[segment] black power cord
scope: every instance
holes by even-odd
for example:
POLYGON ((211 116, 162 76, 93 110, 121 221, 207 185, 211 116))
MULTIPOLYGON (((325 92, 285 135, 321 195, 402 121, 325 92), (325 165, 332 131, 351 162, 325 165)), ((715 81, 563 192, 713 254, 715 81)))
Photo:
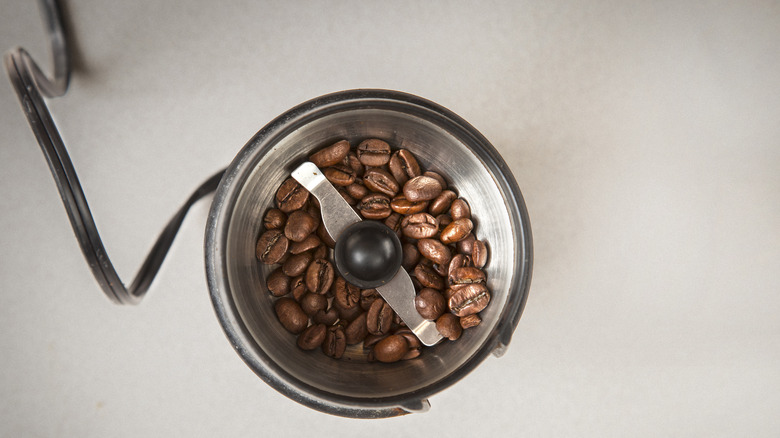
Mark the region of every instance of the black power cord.
POLYGON ((66 36, 59 6, 56 0, 39 0, 51 46, 54 60, 54 77, 50 80, 25 50, 21 46, 11 50, 4 55, 4 64, 9 78, 18 96, 24 113, 47 161, 75 234, 84 256, 101 288, 110 299, 119 304, 135 304, 140 302, 158 271, 190 207, 200 199, 216 189, 224 173, 224 169, 211 177, 199 186, 164 228, 129 288, 123 284, 108 256, 104 247, 69 155, 42 95, 51 98, 64 95, 68 87, 70 72, 66 36))

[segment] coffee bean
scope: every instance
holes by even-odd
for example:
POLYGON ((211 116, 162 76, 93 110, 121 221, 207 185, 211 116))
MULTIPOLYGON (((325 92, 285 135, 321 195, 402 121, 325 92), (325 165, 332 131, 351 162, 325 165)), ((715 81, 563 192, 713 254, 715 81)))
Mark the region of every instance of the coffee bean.
POLYGON ((312 260, 312 256, 311 252, 304 252, 296 255, 292 255, 286 260, 282 266, 282 271, 287 275, 291 277, 295 277, 304 273, 308 267, 312 260))
POLYGON ((456 243, 456 247, 459 253, 464 254, 471 255, 473 249, 473 245, 476 240, 472 232, 467 235, 467 236, 456 243))
POLYGON ((390 146, 384 141, 377 139, 369 139, 361 142, 357 148, 357 156, 359 160, 363 165, 373 167, 379 167, 387 164, 390 159, 390 146))
POLYGON ((289 241, 280 230, 275 229, 264 232, 257 241, 256 250, 256 257, 264 263, 267 264, 272 264, 279 263, 286 254, 289 246, 289 241))
POLYGON ((482 320, 478 314, 472 314, 460 318, 460 324, 463 329, 471 328, 479 325, 482 320))
POLYGON ((282 272, 281 268, 277 268, 269 274, 266 280, 266 284, 267 288, 272 295, 276 297, 284 296, 290 292, 290 286, 291 278, 287 276, 282 272))
POLYGON ((381 168, 370 168, 365 173, 363 179, 363 184, 372 191, 382 193, 390 197, 396 196, 400 187, 398 183, 392 175, 387 171, 381 168))
POLYGON ((452 202, 457 199, 457 195, 454 191, 450 190, 443 190, 432 202, 431 200, 430 206, 428 211, 431 215, 436 216, 441 214, 449 210, 452 202))
POLYGON ((406 339, 408 344, 409 348, 418 348, 422 346, 420 341, 410 328, 406 327, 402 327, 397 329, 394 334, 402 336, 406 339))
POLYGON ((470 284, 458 290, 456 290, 448 302, 449 307, 453 314, 461 317, 480 312, 486 307, 490 299, 490 295, 487 288, 484 284, 470 284))
POLYGON ((326 246, 322 245, 321 245, 314 250, 313 254, 313 258, 314 260, 319 259, 327 259, 329 256, 329 250, 326 246))
POLYGON ((473 262, 475 266, 480 268, 484 267, 487 261, 488 257, 488 249, 486 245, 483 241, 479 240, 475 240, 472 247, 471 255, 473 262))
POLYGON ((463 218, 471 218, 470 208, 467 202, 462 198, 458 198, 452 202, 450 209, 450 214, 454 221, 463 218))
POLYGON ((279 209, 275 208, 270 208, 266 213, 264 217, 263 224, 266 230, 274 229, 278 229, 283 228, 285 224, 287 219, 287 215, 279 209))
POLYGON ((365 168, 363 164, 359 160, 355 152, 350 151, 347 156, 343 161, 343 165, 351 169, 357 178, 362 178, 365 172, 365 168))
POLYGON ((406 215, 418 213, 425 211, 425 210, 428 205, 428 201, 419 201, 415 202, 409 201, 404 195, 399 195, 394 197, 391 201, 390 205, 393 211, 402 214, 406 215))
POLYGON ((440 334, 451 341, 457 340, 460 336, 462 332, 462 328, 460 324, 459 318, 451 313, 443 313, 436 321, 436 327, 440 334))
POLYGON ((331 249, 335 247, 335 242, 329 234, 326 229, 323 222, 321 222, 316 232, 317 235, 324 244, 331 249))
POLYGON ((349 205, 354 207, 358 202, 358 201, 351 196, 343 187, 337 187, 337 191, 342 197, 349 205))
POLYGON ((378 297, 372 304, 367 313, 367 328, 369 333, 379 335, 388 333, 391 328, 393 317, 393 309, 382 299, 378 297))
POLYGON ((434 237, 438 231, 438 223, 434 217, 426 213, 417 213, 405 217, 401 223, 402 232, 405 236, 417 239, 421 239, 434 237))
POLYGON ((275 197, 277 207, 283 212, 286 213, 302 208, 305 204, 310 193, 293 178, 286 179, 277 191, 275 197))
POLYGON ((367 311, 376 299, 380 297, 379 293, 374 289, 364 289, 366 290, 361 290, 360 295, 360 305, 361 309, 367 311))
POLYGON ((415 306, 418 312, 424 319, 431 320, 435 320, 445 312, 447 304, 443 295, 435 289, 427 288, 423 288, 415 298, 415 306))
POLYGON ((340 359, 344 353, 346 348, 346 336, 343 327, 336 325, 327 328, 325 338, 322 344, 322 349, 323 353, 330 357, 337 359, 340 359))
POLYGON ((436 179, 423 175, 411 179, 404 184, 403 189, 403 193, 406 198, 411 201, 428 201, 436 198, 443 191, 443 186, 436 179))
POLYGON ((448 283, 453 289, 457 289, 460 286, 471 284, 484 284, 486 280, 485 272, 475 267, 458 267, 450 271, 448 278, 448 283))
POLYGON ((361 292, 359 288, 349 283, 342 277, 338 276, 333 284, 334 301, 343 309, 350 309, 360 304, 361 292))
POLYGON ((410 179, 421 175, 421 169, 416 159, 411 152, 405 149, 401 149, 392 154, 388 166, 391 173, 401 186, 410 179))
POLYGON ((392 212, 390 205, 390 199, 385 195, 376 193, 378 194, 371 194, 362 199, 361 201, 356 207, 364 218, 369 219, 383 219, 388 217, 392 212))
POLYGON ((300 275, 291 279, 290 290, 293 297, 296 301, 300 303, 303 297, 308 291, 306 287, 305 282, 304 275, 300 275))
POLYGON ((335 270, 330 262, 324 259, 316 259, 308 266, 305 277, 305 281, 307 289, 310 291, 317 294, 324 295, 330 288, 334 280, 335 274, 335 270))
POLYGON ((434 263, 432 267, 436 273, 442 277, 447 277, 449 273, 448 264, 442 264, 434 263))
POLYGON ((333 325, 339 319, 339 315, 337 309, 332 307, 325 311, 318 311, 311 319, 316 323, 320 323, 329 326, 333 325))
POLYGON ((402 358, 401 360, 409 360, 414 359, 420 356, 421 354, 421 347, 416 347, 418 348, 410 348, 407 352, 402 358))
POLYGON ((440 232, 452 223, 452 219, 450 215, 448 213, 444 213, 435 217, 438 222, 439 226, 438 227, 439 232, 440 232))
POLYGON ((351 184, 345 188, 346 192, 354 199, 359 202, 363 198, 369 194, 369 190, 363 185, 356 182, 356 183, 351 184))
POLYGON ((390 335, 377 343, 373 348, 374 358, 380 362, 389 363, 395 362, 401 360, 408 351, 408 344, 405 338, 399 335, 390 335))
POLYGON ((401 222, 403 217, 400 213, 393 212, 384 220, 384 224, 389 228, 394 231, 399 238, 402 236, 401 229, 401 222))
POLYGON ((306 327, 308 323, 308 317, 303 311, 297 302, 291 298, 287 297, 282 297, 277 300, 274 306, 276 314, 283 327, 290 332, 294 334, 297 334, 303 331, 306 327))
MULTIPOLYGON (((363 342, 363 348, 366 349, 373 350, 372 347, 385 338, 390 334, 376 335, 369 333, 366 337, 363 342)), ((372 356, 370 356, 370 360, 372 360, 372 356)), ((373 351, 370 352, 373 353, 373 351)))
POLYGON ((308 327, 298 336, 297 343, 298 347, 304 350, 312 350, 322 345, 322 344, 326 337, 327 327, 323 324, 316 324, 308 327))
POLYGON ((417 263, 419 263, 420 258, 420 254, 418 250, 416 245, 409 243, 403 243, 402 248, 403 252, 402 267, 408 271, 412 270, 417 263))
POLYGON ((455 220, 443 230, 442 230, 440 238, 443 243, 448 244, 457 242, 466 238, 473 228, 473 224, 471 220, 467 218, 461 218, 456 220, 455 220))
POLYGON ((355 179, 354 171, 350 168, 342 165, 338 165, 323 169, 323 173, 326 178, 334 185, 344 187, 354 183, 355 179))
POLYGON ((356 344, 363 341, 368 334, 366 319, 367 314, 364 312, 347 325, 345 329, 346 344, 351 345, 356 344))
POLYGON ((289 247, 289 252, 292 254, 300 254, 300 253, 316 249, 322 245, 322 241, 318 238, 316 234, 312 233, 307 236, 306 238, 299 242, 292 242, 289 247))
POLYGON ((420 239, 417 244, 418 249, 421 255, 439 265, 445 265, 449 263, 451 259, 451 252, 441 241, 434 239, 420 239))
POLYGON ((446 181, 442 176, 442 175, 436 172, 432 171, 427 171, 423 173, 423 176, 429 177, 434 179, 438 181, 443 189, 447 189, 448 185, 446 181))
POLYGON ((303 210, 296 210, 290 214, 284 229, 285 237, 294 242, 301 242, 312 233, 315 231, 318 225, 318 221, 303 210))
POLYGON ((439 290, 443 290, 445 285, 444 279, 437 274, 433 269, 433 268, 422 263, 419 263, 414 269, 415 278, 419 281, 422 286, 439 290))
POLYGON ((323 295, 311 292, 309 292, 304 295, 300 301, 301 308, 307 315, 312 316, 316 315, 319 311, 323 311, 328 307, 327 298, 323 295))
POLYGON ((350 150, 349 142, 345 140, 341 140, 332 145, 322 149, 310 156, 309 160, 321 169, 327 167, 332 166, 341 162, 346 158, 350 150))
POLYGON ((358 305, 348 308, 344 308, 334 299, 332 303, 334 307, 338 313, 339 319, 342 322, 347 323, 352 321, 356 318, 362 313, 364 313, 363 309, 358 305))
POLYGON ((448 266, 448 277, 452 273, 454 269, 471 265, 471 259, 469 255, 459 254, 455 254, 448 266))

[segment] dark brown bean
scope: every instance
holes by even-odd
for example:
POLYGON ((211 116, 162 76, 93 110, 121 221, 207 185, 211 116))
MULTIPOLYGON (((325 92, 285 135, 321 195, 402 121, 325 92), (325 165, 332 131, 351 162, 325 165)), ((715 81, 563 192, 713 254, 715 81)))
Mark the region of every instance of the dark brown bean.
POLYGON ((353 172, 357 178, 361 178, 364 175, 365 169, 364 165, 360 162, 355 152, 350 151, 347 156, 343 161, 343 165, 350 168, 353 172))
POLYGON ((405 149, 401 149, 393 153, 388 164, 390 171, 397 181, 402 185, 411 178, 421 175, 421 169, 416 159, 412 153, 405 149))
POLYGON ((395 334, 403 336, 407 341, 410 348, 418 348, 422 346, 420 341, 410 328, 406 327, 402 327, 397 330, 393 333, 395 334))
POLYGON ((304 350, 312 350, 321 346, 326 336, 327 328, 324 324, 315 324, 305 329, 298 337, 297 342, 298 347, 304 350))
POLYGON ((365 173, 363 179, 363 185, 372 191, 382 193, 390 197, 394 197, 398 193, 400 186, 393 176, 387 171, 381 168, 370 168, 365 173))
POLYGON ((273 229, 278 229, 283 228, 285 224, 287 219, 287 215, 279 209, 275 208, 270 208, 266 213, 264 217, 263 223, 264 227, 268 230, 273 229))
POLYGON ((462 286, 470 284, 484 284, 486 280, 485 272, 475 267, 461 267, 451 270, 448 276, 448 283, 453 289, 457 289, 457 286, 462 286))
POLYGON ((418 250, 422 256, 440 265, 447 265, 451 259, 451 253, 448 247, 438 240, 434 239, 422 239, 417 242, 418 250))
POLYGON ((333 284, 332 291, 334 295, 334 301, 343 309, 350 309, 360 304, 361 292, 359 288, 349 283, 342 277, 338 275, 333 284))
POLYGON ((289 241, 280 230, 276 229, 272 230, 269 230, 263 233, 258 240, 256 247, 256 257, 264 263, 267 264, 272 264, 279 263, 286 254, 289 246, 289 241))
POLYGON ((287 297, 282 297, 277 300, 274 305, 275 311, 278 318, 284 328, 293 334, 297 334, 303 331, 306 327, 308 323, 308 317, 303 311, 299 305, 294 299, 287 297))
POLYGON ((321 245, 314 250, 313 255, 313 259, 327 259, 329 255, 329 250, 326 246, 322 245, 321 245))
POLYGON ((334 185, 344 187, 354 183, 356 177, 353 170, 351 168, 341 165, 337 165, 323 169, 324 176, 334 185))
POLYGON ((346 342, 349 346, 363 341, 367 337, 368 333, 366 322, 366 318, 367 314, 363 312, 351 322, 347 326, 345 330, 346 342))
POLYGON ((439 290, 444 290, 445 282, 443 278, 437 274, 433 268, 422 263, 419 263, 414 269, 415 278, 419 281, 422 286, 439 290))
POLYGON ((343 356, 346 348, 346 338, 344 328, 338 324, 327 328, 325 338, 322 344, 322 349, 323 353, 332 358, 339 359, 343 356))
POLYGON ((305 280, 308 290, 314 293, 324 295, 330 289, 335 277, 335 270, 330 262, 324 259, 316 259, 308 266, 305 277, 305 280))
POLYGON ((289 252, 292 254, 300 254, 300 253, 315 249, 322 245, 322 241, 318 238, 316 234, 312 233, 307 236, 306 238, 299 242, 292 242, 289 247, 289 252))
MULTIPOLYGON (((369 333, 363 342, 363 348, 366 349, 372 350, 372 347, 377 343, 388 336, 388 334, 380 335, 376 335, 369 333)), ((371 358, 373 356, 370 356, 370 360, 371 358)), ((370 352, 373 353, 373 351, 370 352)))
POLYGON ((359 160, 363 165, 373 167, 379 167, 389 163, 391 150, 389 144, 379 139, 367 139, 360 143, 357 148, 357 156, 359 160))
POLYGON ((319 323, 324 324, 327 326, 333 325, 339 318, 338 310, 334 307, 330 307, 327 311, 320 311, 315 314, 312 319, 315 323, 319 323))
POLYGON ((423 176, 429 177, 434 179, 438 181, 443 189, 447 189, 448 185, 446 181, 441 174, 438 173, 433 171, 427 171, 423 173, 423 176))
POLYGON ((350 150, 350 146, 349 142, 345 140, 341 140, 330 146, 324 148, 311 155, 309 159, 312 162, 321 169, 327 167, 332 166, 341 162, 346 158, 348 153, 350 150))
POLYGON ((356 182, 356 183, 351 184, 345 188, 346 192, 353 198, 357 201, 359 201, 363 198, 369 194, 369 189, 365 186, 356 182))
POLYGON ((488 256, 488 250, 487 246, 483 241, 479 240, 475 240, 472 247, 471 255, 473 262, 475 266, 480 268, 484 267, 487 262, 488 256))
POLYGON ((305 204, 309 196, 309 192, 294 179, 291 178, 286 179, 277 191, 275 197, 277 207, 283 212, 286 213, 302 208, 305 204))
POLYGON ((386 195, 380 194, 370 194, 361 200, 356 207, 364 218, 369 219, 383 219, 388 217, 392 213, 392 209, 390 207, 390 199, 386 195))
POLYGON ((328 304, 326 296, 315 293, 309 292, 304 295, 300 301, 301 308, 307 315, 312 316, 316 315, 317 313, 326 309, 328 304))
POLYGON ((442 277, 446 278, 448 276, 449 272, 448 268, 448 264, 440 264, 434 263, 433 268, 436 273, 442 277))
POLYGON ((290 289, 292 296, 299 304, 303 297, 308 291, 305 285, 304 275, 300 275, 291 279, 290 289))
POLYGON ((294 242, 301 242, 307 237, 315 231, 318 225, 318 221, 306 212, 302 210, 296 210, 290 214, 284 229, 285 237, 294 242))
POLYGON ((316 232, 317 235, 324 244, 331 249, 335 247, 335 242, 329 234, 326 229, 323 222, 321 222, 316 232))
POLYGON ((413 269, 416 264, 420 262, 420 254, 415 244, 407 243, 402 244, 403 255, 402 264, 403 268, 409 271, 413 269))
POLYGON ((443 188, 439 181, 431 177, 422 175, 411 179, 404 184, 403 189, 404 196, 409 200, 414 202, 419 201, 428 201, 434 199, 442 192, 443 188))
POLYGON ((429 288, 423 288, 415 298, 415 306, 419 314, 424 318, 428 320, 435 320, 445 312, 447 304, 443 295, 437 290, 429 288))
POLYGON ((473 249, 473 245, 476 240, 472 232, 467 235, 467 236, 456 243, 456 247, 459 253, 469 255, 471 255, 473 249))
POLYGON ((469 255, 459 254, 455 254, 448 266, 448 270, 447 277, 451 274, 454 269, 462 267, 471 266, 471 259, 469 255))
POLYGON ((401 229, 401 222, 403 217, 400 213, 393 212, 384 220, 384 224, 389 228, 394 231, 399 238, 402 236, 401 229))
POLYGON ((373 357, 380 362, 389 363, 395 362, 400 360, 405 356, 408 351, 408 344, 405 338, 400 335, 390 335, 377 343, 373 349, 373 357))
POLYGON ((404 217, 401 224, 403 235, 409 237, 416 239, 421 239, 434 237, 438 231, 438 223, 434 217, 426 213, 417 213, 404 217))
POLYGON ((455 243, 467 237, 473 228, 473 224, 471 220, 467 218, 461 218, 454 221, 442 230, 440 238, 443 243, 446 244, 455 243))
POLYGON ((452 202, 457 199, 457 195, 454 191, 450 190, 443 190, 431 203, 428 211, 432 216, 437 216, 448 211, 450 207, 452 202))
POLYGON ((463 198, 459 198, 452 202, 450 209, 450 214, 454 221, 463 218, 471 218, 471 213, 470 208, 467 202, 463 198))
POLYGON ((440 232, 452 223, 452 219, 450 215, 448 213, 444 213, 437 216, 436 217, 436 221, 437 219, 439 225, 438 228, 439 232, 440 232))
POLYGON ((379 293, 374 289, 364 289, 366 290, 361 290, 360 295, 360 306, 363 310, 367 311, 376 299, 380 297, 379 293))
POLYGON ((408 215, 423 212, 426 208, 428 204, 428 201, 419 201, 415 202, 409 201, 404 195, 399 195, 394 197, 391 201, 390 205, 394 212, 401 214, 408 215))
POLYGON ((284 296, 290 292, 290 286, 291 278, 284 274, 280 268, 277 268, 269 274, 266 280, 266 284, 267 288, 272 295, 276 297, 284 296))
POLYGON ((305 272, 312 260, 312 252, 304 252, 296 255, 292 255, 286 260, 282 266, 282 270, 287 276, 294 277, 299 276, 305 272))
POLYGON ((359 202, 354 198, 342 187, 336 187, 337 191, 347 203, 351 206, 354 206, 359 202))
POLYGON ((482 320, 478 314, 472 314, 460 318, 460 324, 463 329, 471 328, 479 325, 482 320))
POLYGON ((340 321, 344 322, 345 324, 351 321, 358 317, 362 313, 364 313, 363 309, 358 305, 354 306, 350 308, 344 308, 334 299, 332 303, 338 314, 340 321))
POLYGON ((393 320, 393 309, 382 299, 377 298, 372 304, 367 313, 367 328, 369 333, 379 335, 388 333, 390 331, 393 320))
POLYGON ((490 294, 487 288, 484 284, 470 284, 460 289, 459 289, 449 298, 448 303, 451 312, 457 316, 461 317, 480 312, 486 307, 490 300, 490 294))
POLYGON ((436 321, 436 327, 440 334, 451 341, 457 340, 460 336, 462 332, 462 328, 460 324, 459 318, 451 313, 443 313, 436 321))

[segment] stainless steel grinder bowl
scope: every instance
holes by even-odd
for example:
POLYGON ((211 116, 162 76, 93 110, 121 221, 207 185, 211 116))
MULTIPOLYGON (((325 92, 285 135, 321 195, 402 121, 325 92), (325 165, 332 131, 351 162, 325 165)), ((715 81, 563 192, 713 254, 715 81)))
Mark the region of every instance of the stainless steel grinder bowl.
POLYGON ((387 90, 351 90, 325 95, 294 107, 265 126, 241 150, 227 170, 215 194, 206 229, 205 249, 208 284, 217 316, 231 343, 249 367, 269 385, 293 400, 323 412, 350 417, 378 418, 425 410, 429 406, 427 398, 457 382, 492 353, 499 356, 507 347, 524 307, 531 279, 532 251, 530 224, 522 195, 506 163, 484 137, 463 119, 437 104, 413 95, 387 90), (261 231, 264 212, 272 206, 277 187, 315 150, 346 138, 353 146, 365 138, 381 138, 395 148, 408 148, 426 169, 440 172, 471 207, 477 236, 489 243, 489 261, 485 268, 492 297, 488 307, 480 313, 482 324, 465 332, 457 342, 444 341, 431 348, 426 348, 419 358, 390 364, 366 362, 357 351, 358 346, 349 346, 343 360, 334 360, 317 351, 305 352, 296 347, 295 336, 284 330, 273 312, 272 297, 265 287, 265 277, 273 269, 255 260, 255 243, 261 231))

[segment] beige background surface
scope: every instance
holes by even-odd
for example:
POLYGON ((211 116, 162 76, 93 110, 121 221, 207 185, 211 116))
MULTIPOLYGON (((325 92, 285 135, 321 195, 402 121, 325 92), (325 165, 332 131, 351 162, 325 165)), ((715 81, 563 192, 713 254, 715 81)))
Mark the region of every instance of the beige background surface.
MULTIPOLYGON (((0 436, 401 436, 768 436, 780 436, 780 55, 780 3, 767 1, 329 2, 102 1, 66 1, 78 57, 69 94, 51 103, 108 250, 121 275, 129 282, 162 225, 200 181, 229 162, 243 144, 270 119, 300 102, 328 92, 357 87, 391 88, 418 94, 452 109, 481 130, 502 153, 522 188, 532 220, 535 244, 534 277, 529 302, 506 356, 489 359, 457 385, 431 398, 430 413, 372 422, 334 418, 296 404, 265 385, 242 363, 223 335, 209 302, 203 270, 203 232, 209 201, 200 202, 191 213, 147 299, 138 307, 116 307, 101 294, 82 258, 48 170, 7 80, 0 80, 0 285, 0 436)), ((21 44, 48 67, 48 52, 35 3, 0 0, 0 50, 21 44)))

